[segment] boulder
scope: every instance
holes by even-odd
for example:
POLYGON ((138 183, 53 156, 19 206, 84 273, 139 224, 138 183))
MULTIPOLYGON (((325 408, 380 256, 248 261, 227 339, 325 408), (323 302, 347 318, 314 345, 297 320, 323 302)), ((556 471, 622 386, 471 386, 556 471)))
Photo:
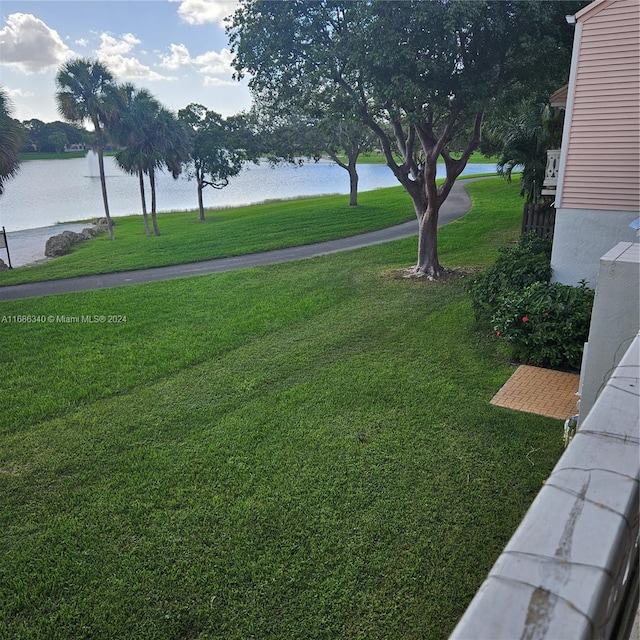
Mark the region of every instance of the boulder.
POLYGON ((51 237, 47 240, 45 247, 45 255, 48 257, 57 257, 70 253, 72 246, 78 243, 92 238, 106 232, 108 228, 106 224, 96 224, 96 226, 85 228, 79 233, 68 230, 66 230, 59 234, 51 237))
POLYGON ((69 241, 71 245, 76 244, 86 239, 82 234, 67 230, 65 230, 59 235, 65 236, 69 241))
POLYGON ((68 254, 70 252, 72 244, 70 239, 63 233, 51 237, 46 241, 45 250, 45 256, 50 257, 56 257, 68 254))

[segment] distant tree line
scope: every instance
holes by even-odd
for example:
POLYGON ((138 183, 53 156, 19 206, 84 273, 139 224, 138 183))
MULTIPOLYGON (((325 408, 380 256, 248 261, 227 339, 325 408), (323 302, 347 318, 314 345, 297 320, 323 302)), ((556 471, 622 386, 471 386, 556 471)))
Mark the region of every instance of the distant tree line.
POLYGON ((95 136, 82 127, 61 121, 46 123, 38 119, 33 119, 20 122, 25 131, 25 141, 21 152, 49 152, 60 153, 70 146, 77 146, 81 148, 90 148, 93 143, 95 136))

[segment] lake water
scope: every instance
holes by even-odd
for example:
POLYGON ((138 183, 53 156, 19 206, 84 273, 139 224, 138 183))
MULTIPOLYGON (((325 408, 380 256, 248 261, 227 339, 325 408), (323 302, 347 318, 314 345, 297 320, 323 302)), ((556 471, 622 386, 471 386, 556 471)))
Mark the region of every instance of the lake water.
MULTIPOLYGON (((23 162, 16 177, 6 183, 5 193, 0 198, 0 227, 5 225, 7 232, 46 227, 62 222, 83 220, 104 216, 100 184, 96 169, 90 158, 58 160, 34 160, 23 162)), ((267 200, 329 194, 349 194, 348 172, 328 160, 299 166, 283 165, 274 168, 267 164, 249 165, 222 190, 204 189, 205 207, 216 208, 251 204, 267 200)), ((112 157, 105 157, 110 213, 115 216, 141 213, 138 178, 120 171, 112 157)), ((175 181, 169 174, 160 173, 157 180, 157 205, 159 211, 186 210, 198 209, 196 183, 181 176, 175 181)), ((360 192, 399 184, 386 165, 363 164, 358 166, 360 192)), ((467 165, 464 174, 495 172, 495 164, 467 165)), ((146 203, 150 208, 150 194, 146 203)))

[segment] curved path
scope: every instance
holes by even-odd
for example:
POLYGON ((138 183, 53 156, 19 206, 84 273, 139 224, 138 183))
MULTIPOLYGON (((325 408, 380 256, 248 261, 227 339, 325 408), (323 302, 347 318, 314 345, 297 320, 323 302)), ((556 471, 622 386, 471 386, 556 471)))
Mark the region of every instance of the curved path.
MULTIPOLYGON (((299 260, 386 242, 412 236, 417 234, 417 221, 414 220, 397 226, 339 239, 295 247, 191 263, 98 275, 81 276, 63 279, 0 287, 0 300, 13 300, 31 297, 113 287, 227 271, 237 269, 299 260)), ((447 199, 441 208, 439 216, 439 226, 446 224, 466 214, 471 209, 471 201, 463 185, 481 178, 472 178, 456 182, 447 199)))

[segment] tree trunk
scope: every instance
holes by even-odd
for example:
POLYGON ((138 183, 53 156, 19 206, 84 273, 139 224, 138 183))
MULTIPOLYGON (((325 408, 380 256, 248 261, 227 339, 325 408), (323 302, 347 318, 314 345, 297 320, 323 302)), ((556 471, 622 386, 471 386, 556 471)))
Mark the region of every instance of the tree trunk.
POLYGON ((429 202, 419 217, 418 250, 418 261, 414 270, 414 274, 418 276, 425 276, 435 279, 441 277, 445 271, 441 266, 438 259, 437 238, 437 232, 439 207, 436 203, 429 202))
POLYGON ((151 215, 154 232, 154 235, 160 236, 160 231, 157 223, 156 214, 156 195, 155 174, 155 170, 151 169, 149 173, 150 184, 151 188, 151 215))
POLYGON ((348 168, 350 183, 350 206, 358 206, 358 176, 355 162, 349 162, 348 168))
POLYGON ((147 236, 151 235, 150 232, 149 222, 146 205, 146 201, 144 185, 144 179, 143 181, 144 173, 141 171, 138 172, 139 180, 139 185, 141 197, 143 218, 145 233, 147 236))
POLYGON ((344 169, 349 173, 350 189, 350 206, 357 206, 358 190, 358 177, 356 163, 360 153, 359 148, 356 144, 354 147, 346 147, 345 152, 347 156, 348 162, 344 163, 334 151, 330 150, 328 152, 329 157, 340 167, 344 169))
POLYGON ((198 186, 197 190, 198 194, 198 202, 199 212, 198 221, 204 221, 205 219, 203 201, 203 192, 204 186, 198 177, 198 186))
POLYGON ((97 149, 98 161, 101 186, 104 208, 106 218, 108 227, 110 240, 114 240, 114 234, 113 223, 110 215, 108 201, 104 163, 103 149, 100 145, 97 149))

